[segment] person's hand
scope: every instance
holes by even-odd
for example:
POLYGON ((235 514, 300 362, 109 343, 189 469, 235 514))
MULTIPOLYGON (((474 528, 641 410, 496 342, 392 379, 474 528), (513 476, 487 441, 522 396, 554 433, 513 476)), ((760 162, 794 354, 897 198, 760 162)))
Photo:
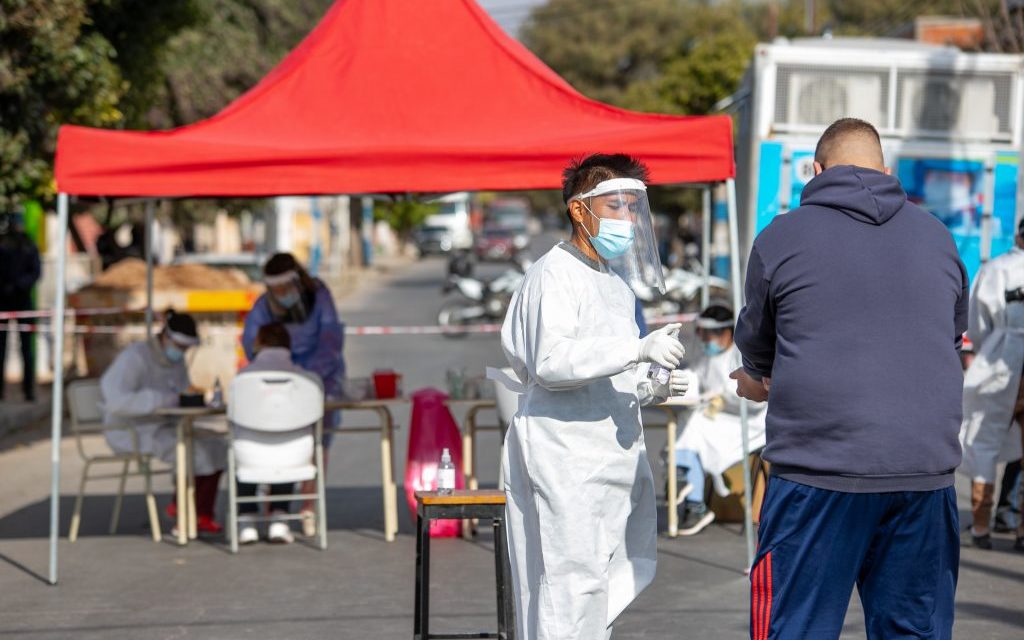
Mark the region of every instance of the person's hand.
POLYGON ((680 396, 685 395, 689 388, 690 384, 690 377, 687 371, 680 369, 674 369, 670 375, 669 385, 670 396, 680 396))
POLYGON ((676 369, 685 353, 683 346, 676 337, 669 335, 674 331, 678 331, 682 324, 675 323, 667 325, 649 334, 640 340, 639 360, 659 365, 667 369, 676 369))
POLYGON ((741 367, 730 373, 730 378, 737 381, 737 395, 742 398, 755 402, 763 402, 768 400, 770 385, 770 378, 766 377, 759 381, 754 379, 741 367))

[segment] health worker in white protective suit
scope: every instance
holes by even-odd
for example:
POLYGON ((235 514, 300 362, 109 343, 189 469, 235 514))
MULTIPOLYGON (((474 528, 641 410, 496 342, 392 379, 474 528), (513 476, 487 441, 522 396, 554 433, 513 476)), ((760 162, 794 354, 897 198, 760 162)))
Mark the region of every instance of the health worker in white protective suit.
POLYGON ((671 324, 640 339, 630 283, 664 288, 646 195, 647 169, 635 159, 619 155, 594 155, 571 164, 564 172, 563 195, 572 224, 573 238, 554 247, 529 269, 507 312, 501 335, 503 350, 518 379, 519 406, 506 437, 503 471, 518 634, 520 640, 597 640, 610 637, 612 622, 654 578, 656 559, 656 510, 653 478, 645 447, 639 407, 686 391, 686 376, 676 368, 684 352, 671 324), (650 362, 665 368, 660 377, 647 379, 650 362))
POLYGON ((1020 459, 1021 455, 1020 427, 1013 419, 1024 366, 1024 274, 1024 220, 1017 229, 1018 234, 1013 249, 982 266, 977 275, 971 293, 967 336, 977 352, 965 374, 963 400, 963 423, 961 431, 961 443, 964 449, 961 471, 971 479, 972 524, 971 531, 973 543, 980 548, 992 548, 990 530, 997 462, 1020 459))
MULTIPOLYGON (((137 444, 139 453, 148 453, 165 462, 173 463, 175 458, 176 420, 153 415, 159 409, 179 406, 179 395, 191 390, 184 354, 199 343, 196 324, 191 316, 168 311, 164 330, 154 338, 126 346, 100 378, 104 423, 112 425, 131 425, 133 429, 111 429, 104 432, 108 445, 116 452, 132 452, 137 444)), ((202 533, 217 534, 223 529, 213 516, 220 475, 226 464, 226 442, 218 438, 196 438, 194 442, 194 460, 197 530, 202 533)), ((172 501, 166 513, 172 520, 176 515, 177 504, 172 501)))
MULTIPOLYGON (((685 536, 696 535, 714 521, 715 515, 705 504, 705 474, 710 474, 715 491, 724 498, 728 493, 722 474, 743 459, 742 428, 740 414, 741 399, 736 394, 730 374, 742 366, 742 357, 733 340, 734 322, 733 310, 723 305, 712 305, 702 311, 696 322, 697 336, 703 344, 704 356, 695 369, 702 403, 690 416, 675 444, 675 461, 687 481, 678 494, 685 506, 685 516, 678 534, 685 536)), ((765 446, 766 403, 749 403, 748 424, 749 450, 753 451, 765 446)))

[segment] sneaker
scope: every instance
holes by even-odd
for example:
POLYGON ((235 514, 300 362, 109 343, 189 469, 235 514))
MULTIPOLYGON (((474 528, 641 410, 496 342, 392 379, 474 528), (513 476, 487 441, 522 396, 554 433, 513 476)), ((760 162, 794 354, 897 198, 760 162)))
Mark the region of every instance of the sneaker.
POLYGON ((259 540, 259 535, 255 526, 249 525, 244 525, 239 529, 238 538, 238 543, 244 545, 253 544, 259 540))
POLYGON ((271 522, 268 528, 268 541, 272 543, 285 544, 290 544, 295 540, 288 523, 283 521, 276 522, 271 522))
POLYGON ((990 533, 986 533, 982 535, 976 535, 972 526, 969 531, 974 546, 980 549, 987 550, 991 550, 993 547, 990 533))
POLYGON ((715 520, 715 515, 713 511, 706 509, 703 511, 688 511, 685 519, 678 533, 682 536, 690 536, 698 534, 702 531, 715 520))
POLYGON ((210 516, 206 515, 198 515, 196 525, 197 532, 201 534, 218 535, 223 532, 223 527, 210 516))

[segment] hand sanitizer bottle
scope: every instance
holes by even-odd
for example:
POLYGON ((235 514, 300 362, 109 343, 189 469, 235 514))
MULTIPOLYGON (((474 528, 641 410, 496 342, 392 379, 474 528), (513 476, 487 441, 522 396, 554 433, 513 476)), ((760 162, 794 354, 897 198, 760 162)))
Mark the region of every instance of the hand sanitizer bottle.
MULTIPOLYGON (((654 380, 663 385, 668 384, 671 374, 671 370, 656 364, 652 364, 648 371, 648 378, 654 380)), ((668 333, 672 337, 678 339, 679 330, 678 329, 668 333)))
POLYGON ((437 485, 438 494, 449 495, 455 490, 455 468, 453 464, 450 452, 448 448, 444 448, 442 454, 437 476, 438 480, 437 485))

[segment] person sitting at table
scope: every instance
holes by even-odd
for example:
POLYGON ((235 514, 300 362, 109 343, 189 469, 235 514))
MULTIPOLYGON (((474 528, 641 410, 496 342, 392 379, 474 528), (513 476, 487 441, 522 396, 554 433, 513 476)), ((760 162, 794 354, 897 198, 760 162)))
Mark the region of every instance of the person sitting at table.
MULTIPOLYGON (((339 320, 331 293, 323 282, 310 276, 291 253, 277 253, 269 259, 263 269, 266 292, 257 299, 245 320, 242 341, 246 357, 252 360, 258 328, 273 322, 282 322, 285 326, 291 338, 291 355, 294 363, 319 376, 327 398, 340 398, 343 378, 345 373, 343 325, 339 320)), ((340 411, 325 415, 323 440, 324 464, 326 469, 332 434, 327 431, 340 423, 340 411)), ((301 510, 304 535, 311 536, 316 534, 315 517, 312 501, 306 501, 301 510)), ((315 493, 315 485, 312 481, 304 484, 302 493, 315 493)))
MULTIPOLYGON (((238 373, 261 372, 290 372, 316 377, 293 362, 291 352, 291 339, 287 329, 283 323, 275 322, 259 327, 253 348, 254 356, 250 364, 242 368, 238 373)), ((272 444, 275 439, 293 441, 292 433, 272 434, 263 432, 255 433, 243 428, 233 426, 236 447, 244 447, 249 443, 262 448, 272 444)), ((255 543, 259 538, 258 531, 251 521, 246 521, 244 516, 258 513, 258 505, 254 503, 239 503, 240 525, 238 543, 243 544, 255 543)), ((286 517, 270 521, 267 532, 268 541, 275 543, 290 543, 295 541, 286 517)), ((291 494, 294 490, 294 483, 269 484, 270 496, 291 494)), ((288 500, 270 503, 271 515, 286 516, 291 511, 288 500)), ((238 482, 238 496, 256 496, 257 484, 238 482)))
MULTIPOLYGON (((715 515, 705 503, 705 473, 710 474, 716 491, 723 496, 728 495, 722 475, 730 466, 742 461, 742 444, 740 414, 740 399, 730 385, 730 373, 741 366, 741 355, 733 341, 733 311, 725 305, 711 305, 702 311, 696 322, 697 336, 703 346, 704 356, 695 369, 703 403, 689 418, 675 445, 675 462, 686 481, 679 493, 679 500, 685 500, 685 517, 678 534, 685 536, 696 535, 714 521, 715 515)), ((766 403, 750 403, 748 415, 750 447, 752 451, 764 446, 766 403)))
MULTIPOLYGON (((104 432, 108 445, 117 453, 133 452, 137 437, 138 452, 151 455, 165 462, 174 463, 177 439, 176 418, 153 415, 160 409, 179 406, 180 394, 197 391, 191 386, 185 358, 186 351, 199 344, 196 321, 189 315, 168 310, 163 331, 151 339, 131 344, 121 351, 100 379, 104 423, 114 425, 130 424, 135 430, 113 429, 104 432)), ((195 495, 198 533, 219 534, 223 528, 215 520, 214 511, 220 476, 226 465, 226 442, 220 438, 197 438, 194 443, 195 495)), ((173 520, 177 514, 177 503, 173 498, 165 513, 173 520)))

